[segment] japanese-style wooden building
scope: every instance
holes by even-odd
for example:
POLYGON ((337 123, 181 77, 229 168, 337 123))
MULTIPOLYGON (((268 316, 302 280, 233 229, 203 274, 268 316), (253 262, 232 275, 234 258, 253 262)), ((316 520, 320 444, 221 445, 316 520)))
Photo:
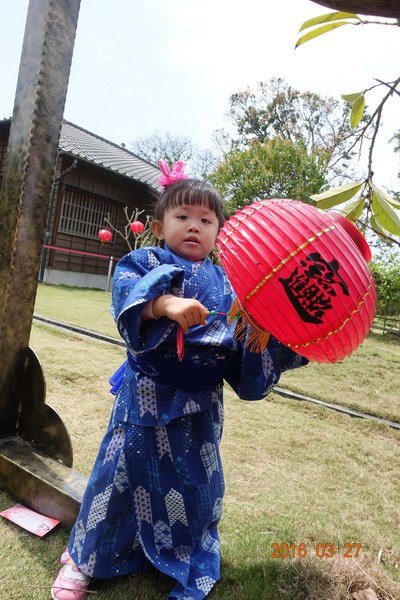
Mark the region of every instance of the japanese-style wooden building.
MULTIPOLYGON (((109 218, 116 229, 122 231, 127 223, 124 208, 131 214, 135 208, 145 211, 142 216, 151 213, 160 190, 157 181, 160 175, 158 167, 137 156, 125 148, 102 138, 67 121, 63 121, 59 145, 59 150, 50 204, 40 277, 42 282, 105 289, 109 269, 110 257, 119 258, 129 251, 125 241, 115 234, 111 242, 102 244, 98 237, 98 231, 106 226, 105 218, 109 218), (90 254, 103 255, 104 259, 90 254)), ((0 122, 0 185, 2 180, 11 120, 6 118, 0 122)))

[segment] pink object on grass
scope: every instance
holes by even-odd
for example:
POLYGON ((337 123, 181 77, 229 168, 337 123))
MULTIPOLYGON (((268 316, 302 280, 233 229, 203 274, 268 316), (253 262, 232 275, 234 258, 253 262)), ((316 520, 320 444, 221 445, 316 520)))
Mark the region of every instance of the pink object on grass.
POLYGON ((22 527, 28 531, 40 537, 42 537, 54 528, 60 521, 40 514, 25 507, 19 504, 0 512, 0 515, 9 520, 22 527))

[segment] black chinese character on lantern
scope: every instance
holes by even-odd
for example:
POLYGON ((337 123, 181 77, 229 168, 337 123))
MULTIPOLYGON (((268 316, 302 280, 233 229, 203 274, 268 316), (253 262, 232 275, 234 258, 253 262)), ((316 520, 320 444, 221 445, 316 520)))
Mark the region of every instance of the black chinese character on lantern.
POLYGON ((315 252, 306 256, 287 278, 279 278, 294 308, 302 320, 306 322, 317 324, 323 323, 325 311, 332 309, 332 298, 341 293, 348 296, 349 292, 348 287, 339 274, 339 265, 338 261, 334 259, 329 262, 322 258, 320 252, 315 252))

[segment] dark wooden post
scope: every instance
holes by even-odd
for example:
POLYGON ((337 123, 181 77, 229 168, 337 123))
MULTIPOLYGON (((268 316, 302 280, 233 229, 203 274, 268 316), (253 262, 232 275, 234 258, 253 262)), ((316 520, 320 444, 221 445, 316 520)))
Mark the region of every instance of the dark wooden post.
POLYGON ((45 386, 41 367, 29 344, 42 246, 56 161, 80 4, 80 0, 30 0, 28 12, 0 200, 0 483, 15 496, 32 506, 57 516, 66 522, 71 521, 83 478, 68 468, 72 465, 72 449, 69 436, 61 419, 45 402, 45 386), (58 473, 55 466, 64 463, 66 471, 58 473), (64 479, 68 489, 58 489, 64 479), (78 493, 73 487, 78 480, 78 493), (60 501, 60 494, 67 499, 60 501))

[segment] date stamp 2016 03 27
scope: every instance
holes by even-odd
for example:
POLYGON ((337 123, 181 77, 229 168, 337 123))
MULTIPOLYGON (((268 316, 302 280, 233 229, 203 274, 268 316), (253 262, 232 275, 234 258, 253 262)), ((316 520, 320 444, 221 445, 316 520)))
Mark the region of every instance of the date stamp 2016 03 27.
POLYGON ((280 543, 271 543, 271 558, 275 559, 284 558, 304 558, 308 555, 315 555, 317 558, 326 559, 337 557, 350 559, 359 557, 361 550, 361 543, 345 543, 340 546, 338 546, 332 543, 319 543, 312 545, 305 543, 294 544, 280 543))

